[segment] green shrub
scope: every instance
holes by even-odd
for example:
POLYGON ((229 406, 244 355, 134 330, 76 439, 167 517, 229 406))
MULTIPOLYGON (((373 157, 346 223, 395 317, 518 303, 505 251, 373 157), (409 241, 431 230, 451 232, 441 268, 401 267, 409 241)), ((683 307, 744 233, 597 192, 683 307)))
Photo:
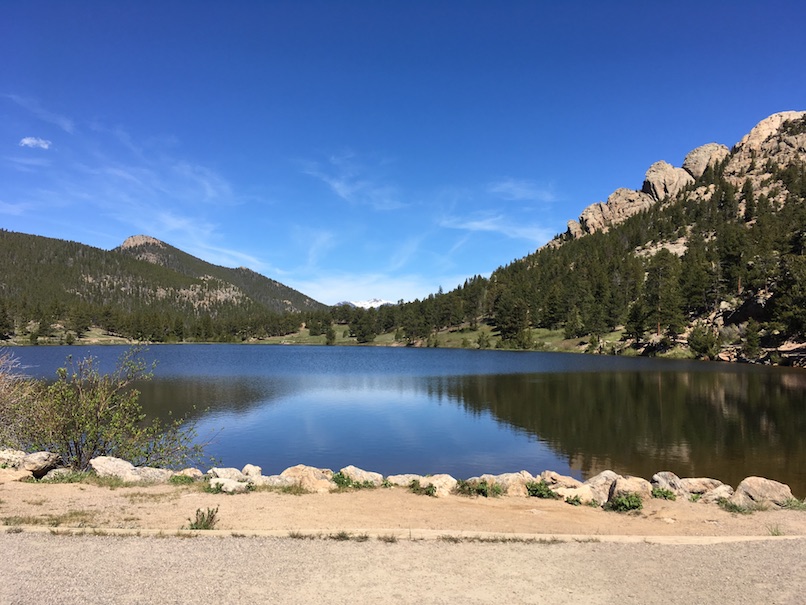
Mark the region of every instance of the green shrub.
POLYGON ((552 487, 542 479, 539 481, 526 482, 526 488, 529 496, 546 499, 559 499, 560 495, 550 488, 552 487))
POLYGON ((643 506, 641 498, 637 493, 626 493, 620 495, 606 503, 604 508, 607 510, 617 512, 627 512, 635 510, 641 510, 643 506))
POLYGON ((654 487, 652 490, 652 497, 657 499, 672 500, 672 501, 676 500, 676 496, 674 492, 668 489, 659 487, 654 487))
POLYGON ((750 514, 755 511, 753 508, 749 508, 730 501, 728 498, 721 498, 716 501, 720 508, 721 508, 727 512, 741 514, 750 514))
POLYGON ((360 482, 356 481, 339 471, 333 475, 332 479, 340 489, 344 490, 353 489, 371 489, 377 487, 372 482, 368 481, 360 482))
POLYGON ((11 372, 9 365, 0 363, 0 389, 13 389, 20 397, 0 398, 0 426, 4 426, 7 419, 14 419, 0 434, 0 439, 5 445, 26 451, 45 450, 60 454, 64 462, 74 470, 87 470, 91 459, 98 456, 112 456, 124 459, 137 466, 175 466, 200 459, 204 445, 194 445, 195 425, 180 418, 166 423, 157 419, 147 424, 139 399, 139 392, 134 387, 135 381, 151 379, 151 375, 140 355, 143 350, 135 347, 124 353, 112 374, 101 374, 97 367, 97 359, 90 356, 75 362, 68 356, 66 366, 58 369, 55 382, 21 380, 11 372))
POLYGON ((575 496, 570 496, 566 497, 565 502, 574 506, 579 506, 583 503, 579 495, 573 495, 575 496))

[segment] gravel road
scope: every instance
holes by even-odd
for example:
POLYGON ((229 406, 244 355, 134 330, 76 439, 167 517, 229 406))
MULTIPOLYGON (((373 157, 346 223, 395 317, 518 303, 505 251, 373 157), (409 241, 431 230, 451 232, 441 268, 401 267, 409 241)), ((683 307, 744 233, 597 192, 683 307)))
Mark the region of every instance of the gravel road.
POLYGON ((366 542, 257 537, 154 537, 70 536, 27 532, 0 534, 0 552, 5 556, 0 573, 0 604, 177 604, 298 603, 440 603, 663 604, 723 603, 738 604, 803 604, 806 593, 806 538, 678 545, 637 542, 488 543, 402 540, 390 544, 372 538, 366 542))

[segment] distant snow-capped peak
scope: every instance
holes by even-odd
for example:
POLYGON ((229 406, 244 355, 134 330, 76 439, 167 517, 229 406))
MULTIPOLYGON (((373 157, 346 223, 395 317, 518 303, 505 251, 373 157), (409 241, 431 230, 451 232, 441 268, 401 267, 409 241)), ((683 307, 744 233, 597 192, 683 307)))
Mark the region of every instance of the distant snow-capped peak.
POLYGON ((373 308, 377 308, 389 304, 396 304, 391 301, 374 298, 369 300, 361 301, 349 301, 341 304, 346 304, 366 309, 373 308))

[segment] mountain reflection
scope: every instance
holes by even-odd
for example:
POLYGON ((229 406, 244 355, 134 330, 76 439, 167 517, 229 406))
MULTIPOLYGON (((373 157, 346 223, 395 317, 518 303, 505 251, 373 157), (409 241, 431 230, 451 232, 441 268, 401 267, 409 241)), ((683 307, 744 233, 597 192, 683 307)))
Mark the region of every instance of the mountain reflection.
POLYGON ((721 372, 629 372, 454 376, 430 378, 427 389, 431 397, 452 399, 473 415, 490 412, 498 421, 536 436, 569 462, 570 467, 588 477, 608 467, 647 478, 659 470, 670 470, 681 476, 712 476, 735 485, 744 477, 755 474, 787 482, 797 494, 806 494, 806 471, 802 464, 806 450, 806 374, 746 371, 721 372))

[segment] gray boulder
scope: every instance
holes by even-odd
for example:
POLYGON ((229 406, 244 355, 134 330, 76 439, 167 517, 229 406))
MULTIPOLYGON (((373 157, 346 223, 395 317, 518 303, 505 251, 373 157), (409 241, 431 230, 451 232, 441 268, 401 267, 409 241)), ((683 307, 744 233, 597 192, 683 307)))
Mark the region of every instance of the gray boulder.
POLYGON ((230 479, 236 481, 243 482, 247 480, 247 476, 243 474, 240 470, 231 467, 221 468, 214 467, 208 470, 207 475, 213 478, 217 478, 230 479))
POLYGON ((545 470, 540 474, 538 478, 543 480, 546 483, 553 488, 577 488, 581 486, 582 482, 570 476, 565 476, 549 470, 545 470))
POLYGON ((437 497, 445 497, 451 494, 458 482, 455 478, 447 474, 438 474, 420 478, 420 483, 421 487, 426 487, 433 486, 436 490, 434 495, 437 497))
POLYGON ((718 488, 724 484, 721 481, 710 478, 680 478, 680 484, 683 489, 690 494, 704 494, 718 488))
POLYGON ((646 501, 650 499, 652 490, 650 482, 640 477, 627 476, 625 477, 619 477, 612 483, 608 498, 608 502, 612 501, 621 496, 633 493, 638 495, 642 501, 646 501))
POLYGON ((140 477, 142 481, 152 483, 167 483, 175 473, 168 469, 149 467, 135 467, 135 471, 140 477))
POLYGON ((723 484, 702 494, 701 498, 697 501, 707 504, 713 504, 718 502, 723 499, 730 499, 734 492, 733 488, 730 485, 723 484))
POLYGON ((277 475, 265 476, 262 475, 258 476, 249 476, 248 481, 250 483, 257 487, 277 487, 275 488, 290 487, 296 484, 293 478, 277 475))
POLYGON ((744 479, 737 487, 735 492, 729 500, 734 504, 745 507, 783 506, 786 502, 792 500, 794 497, 789 486, 780 482, 760 477, 751 476, 744 479))
POLYGON ((286 469, 282 472, 280 476, 293 480, 294 484, 298 485, 304 490, 317 493, 325 493, 334 490, 337 486, 332 480, 333 472, 329 469, 321 469, 300 464, 286 469))
POLYGON ((620 475, 611 470, 605 470, 585 481, 583 485, 587 485, 591 489, 595 500, 600 503, 608 502, 611 486, 620 475))
POLYGON ((22 463, 27 454, 23 451, 7 449, 0 449, 0 468, 13 469, 19 469, 22 465, 22 463))
POLYGON ((250 477, 258 477, 262 475, 262 467, 250 464, 246 464, 243 468, 241 472, 243 476, 250 477))
POLYGON ((653 475, 650 482, 652 487, 669 490, 679 497, 685 497, 689 495, 689 493, 683 486, 679 477, 675 474, 669 471, 662 471, 653 475))
POLYGON ((387 483, 394 486, 409 487, 412 481, 422 481, 423 477, 421 475, 413 474, 399 474, 397 475, 391 475, 386 478, 387 483))
POLYGON ((141 482, 142 480, 135 467, 129 462, 118 458, 105 456, 100 456, 90 460, 90 468, 100 477, 115 477, 127 482, 141 482))
POLYGON ((225 478, 215 478, 210 479, 210 486, 213 490, 218 489, 222 492, 230 494, 244 493, 249 490, 249 484, 247 483, 225 478))
POLYGON ((49 471, 57 467, 60 461, 60 455, 49 452, 42 451, 26 455, 23 459, 22 464, 22 469, 31 472, 35 478, 39 478, 43 477, 49 471))

